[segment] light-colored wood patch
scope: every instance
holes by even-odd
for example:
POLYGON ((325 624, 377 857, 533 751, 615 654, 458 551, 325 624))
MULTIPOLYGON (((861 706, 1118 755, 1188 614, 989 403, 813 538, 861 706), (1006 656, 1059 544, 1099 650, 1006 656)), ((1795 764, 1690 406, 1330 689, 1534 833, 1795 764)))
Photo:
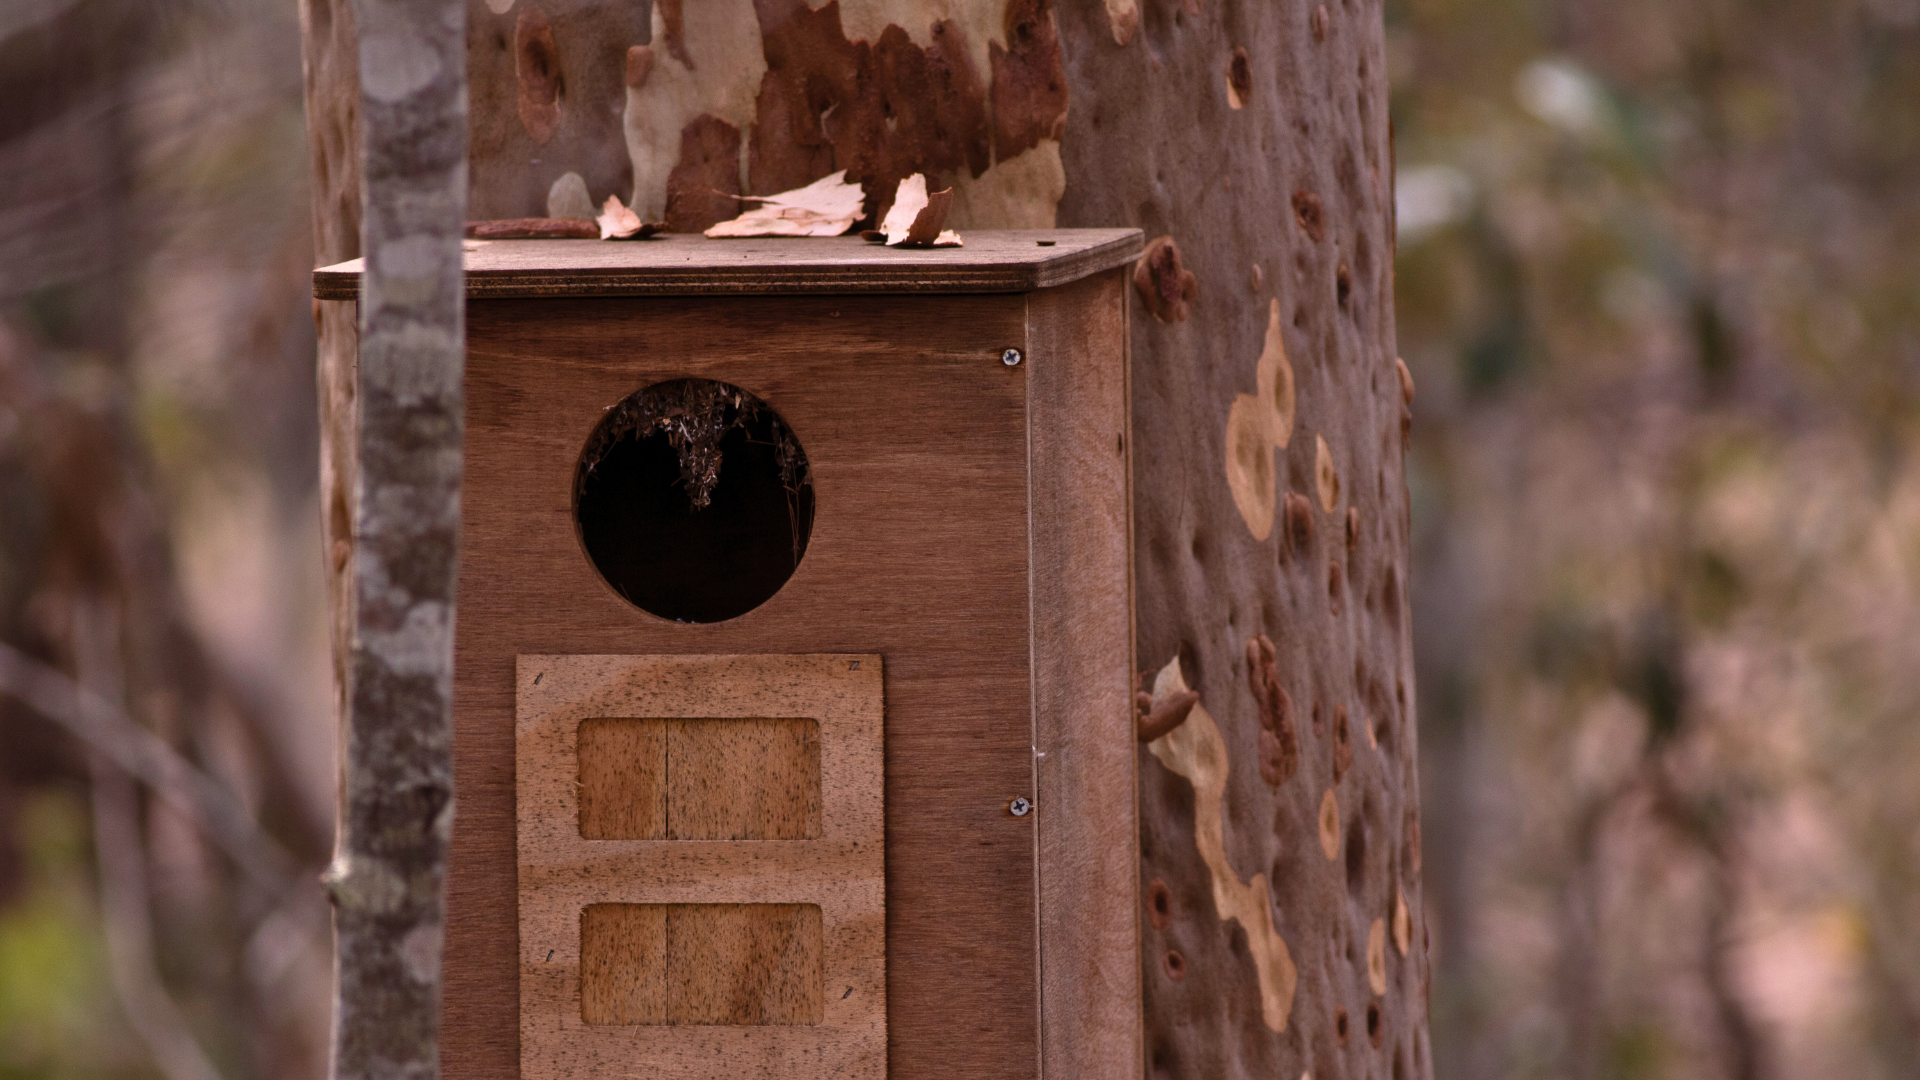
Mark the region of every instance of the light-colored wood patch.
POLYGON ((667 838, 668 806, 665 720, 630 718, 591 718, 581 721, 578 731, 579 829, 581 838, 592 840, 619 839, 657 840, 667 838))
POLYGON ((583 910, 581 921, 581 1020, 590 1025, 819 1025, 824 1014, 822 909, 810 904, 593 904, 583 910))
POLYGON ((634 1025, 668 1023, 668 905, 594 904, 584 907, 580 921, 581 947, 581 1020, 594 1025, 634 1025))
POLYGON ((589 840, 815 840, 820 834, 819 724, 811 719, 710 719, 590 718, 581 722, 578 733, 580 835, 589 840))
POLYGON ((821 813, 819 725, 811 719, 676 720, 667 722, 668 836, 676 840, 798 840, 819 838, 821 813))
POLYGON ((672 905, 668 912, 668 1016, 675 1025, 817 1025, 824 1014, 821 908, 806 904, 732 904, 728 905, 672 905))
POLYGON ((753 1062, 755 1075, 856 1080, 885 1076, 886 1061, 885 907, 881 657, 873 655, 631 656, 519 656, 515 730, 522 1080, 611 1080, 639 1075, 676 1080, 730 1080, 739 1063, 753 1062), (598 829, 643 828, 649 839, 587 839, 587 823, 598 829), (627 801, 587 789, 623 778, 639 793, 627 801), (629 762, 592 762, 581 756, 617 750, 631 753, 629 762))

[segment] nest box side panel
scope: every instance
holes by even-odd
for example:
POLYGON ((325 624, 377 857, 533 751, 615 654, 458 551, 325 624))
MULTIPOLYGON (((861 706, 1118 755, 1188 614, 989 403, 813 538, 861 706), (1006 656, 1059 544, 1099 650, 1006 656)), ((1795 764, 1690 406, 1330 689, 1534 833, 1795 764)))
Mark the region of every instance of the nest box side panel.
POLYGON ((874 655, 620 656, 524 655, 518 658, 515 697, 522 1080, 580 1080, 641 1074, 666 1080, 709 1080, 719 1059, 783 1077, 871 1080, 885 1075, 886 1041, 882 658, 874 655), (639 813, 609 814, 604 803, 638 792, 639 813))
POLYGON ((1029 295, 1030 364, 1029 427, 1031 470, 1034 682, 1039 826, 1043 1073, 1069 1077, 1133 1077, 1141 1074, 1137 839, 1134 746, 1130 707, 1132 634, 1126 334, 1127 299, 1121 270, 1029 295))
MULTIPOLYGON (((513 1080, 520 1075, 514 742, 517 656, 860 654, 884 656, 887 1073, 896 1080, 1037 1077, 1039 1065, 1035 818, 1009 814, 1009 800, 1034 794, 1029 608, 1027 366, 1002 363, 1005 348, 1027 348, 1027 297, 1018 295, 516 299, 469 302, 467 460, 456 659, 456 817, 450 863, 442 1060, 449 1080, 513 1080), (678 624, 643 613, 607 586, 586 557, 573 520, 574 467, 607 407, 653 382, 692 377, 718 379, 756 394, 791 427, 811 466, 816 513, 804 557, 783 588, 758 608, 722 623, 678 624)), ((643 948, 651 933, 648 912, 607 913, 604 932, 643 948)), ((666 793, 601 809, 643 821, 666 793)), ((715 1059, 726 1080, 755 1073, 757 1058, 715 1059)), ((646 1010, 651 990, 642 987, 608 1007, 646 1010)), ((847 983, 827 986, 828 1010, 847 983)))

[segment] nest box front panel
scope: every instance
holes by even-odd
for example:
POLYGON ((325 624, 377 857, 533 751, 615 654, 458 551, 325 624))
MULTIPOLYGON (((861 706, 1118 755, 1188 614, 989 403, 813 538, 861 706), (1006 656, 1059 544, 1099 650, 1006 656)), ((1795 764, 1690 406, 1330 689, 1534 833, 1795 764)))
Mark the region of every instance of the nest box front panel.
POLYGON ((714 1061, 757 1062, 785 1077, 877 1078, 885 1074, 885 927, 882 729, 883 659, 876 655, 683 656, 677 657, 522 655, 516 667, 516 738, 522 1078, 536 1080, 626 1075, 637 1068, 661 1078, 713 1076, 714 1061))
MULTIPOLYGON (((1029 366, 1003 363, 1004 349, 1028 349, 1029 298, 1021 295, 519 299, 470 303, 467 444, 456 670, 456 814, 449 882, 443 1065, 458 1080, 850 1075, 1030 1078, 1039 1074, 1036 816, 1008 812, 1036 783, 1029 596, 1029 366), (598 425, 640 389, 676 379, 715 379, 763 401, 804 451, 813 508, 803 556, 768 599, 719 622, 676 622, 642 610, 646 581, 617 586, 595 565, 576 518, 577 469, 598 425), (821 686, 765 674, 787 663, 820 665, 821 686), (833 698, 852 679, 868 697, 833 698), (660 686, 707 684, 675 699, 660 686), (765 765, 750 775, 732 767, 744 756, 765 765), (831 666, 875 657, 857 671, 831 666)), ((673 603, 699 597, 681 581, 673 603)))

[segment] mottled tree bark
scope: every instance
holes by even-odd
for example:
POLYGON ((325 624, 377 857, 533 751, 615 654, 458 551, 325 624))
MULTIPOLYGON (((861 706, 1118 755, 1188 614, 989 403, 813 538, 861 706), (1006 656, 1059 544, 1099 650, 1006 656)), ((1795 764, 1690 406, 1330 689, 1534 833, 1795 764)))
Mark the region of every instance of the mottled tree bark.
MULTIPOLYGON (((1395 357, 1391 286, 1392 205, 1382 9, 1377 0, 848 0, 823 4, 786 0, 469 0, 474 209, 480 218, 538 216, 617 193, 650 220, 705 220, 678 192, 775 192, 844 168, 883 213, 897 179, 916 170, 955 192, 950 225, 960 229, 1048 226, 1141 226, 1153 242, 1136 272, 1132 356, 1139 657, 1158 724, 1140 753, 1146 1058, 1155 1077, 1430 1077, 1411 664, 1406 604, 1408 507, 1402 459, 1413 386, 1395 357)), ((337 129, 345 98, 315 99, 315 123, 337 129)), ((335 56, 339 40, 313 36, 309 57, 335 56)))
POLYGON ((332 1073, 340 1079, 436 1077, 446 859, 453 812, 451 741, 452 650, 463 423, 463 276, 460 262, 467 189, 467 110, 464 7, 456 0, 359 0, 355 7, 363 174, 362 241, 368 264, 360 301, 349 560, 336 560, 336 572, 350 572, 342 795, 338 850, 328 880, 335 907, 338 987, 332 1073))

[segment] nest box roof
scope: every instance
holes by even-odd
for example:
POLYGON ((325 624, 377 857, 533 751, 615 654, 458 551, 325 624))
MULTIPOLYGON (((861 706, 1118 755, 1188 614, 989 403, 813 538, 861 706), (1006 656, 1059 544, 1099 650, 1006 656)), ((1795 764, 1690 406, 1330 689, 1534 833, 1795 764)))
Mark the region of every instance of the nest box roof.
MULTIPOLYGON (((468 298, 542 297, 730 293, 965 293, 1026 292, 1060 285, 1131 262, 1142 251, 1142 233, 1136 229, 1063 229, 1059 230, 965 231, 963 248, 893 249, 855 237, 710 239, 697 235, 669 235, 639 241, 559 240, 465 241, 466 290, 468 298)), ((357 300, 363 261, 356 259, 314 271, 314 296, 328 300, 357 300)))

